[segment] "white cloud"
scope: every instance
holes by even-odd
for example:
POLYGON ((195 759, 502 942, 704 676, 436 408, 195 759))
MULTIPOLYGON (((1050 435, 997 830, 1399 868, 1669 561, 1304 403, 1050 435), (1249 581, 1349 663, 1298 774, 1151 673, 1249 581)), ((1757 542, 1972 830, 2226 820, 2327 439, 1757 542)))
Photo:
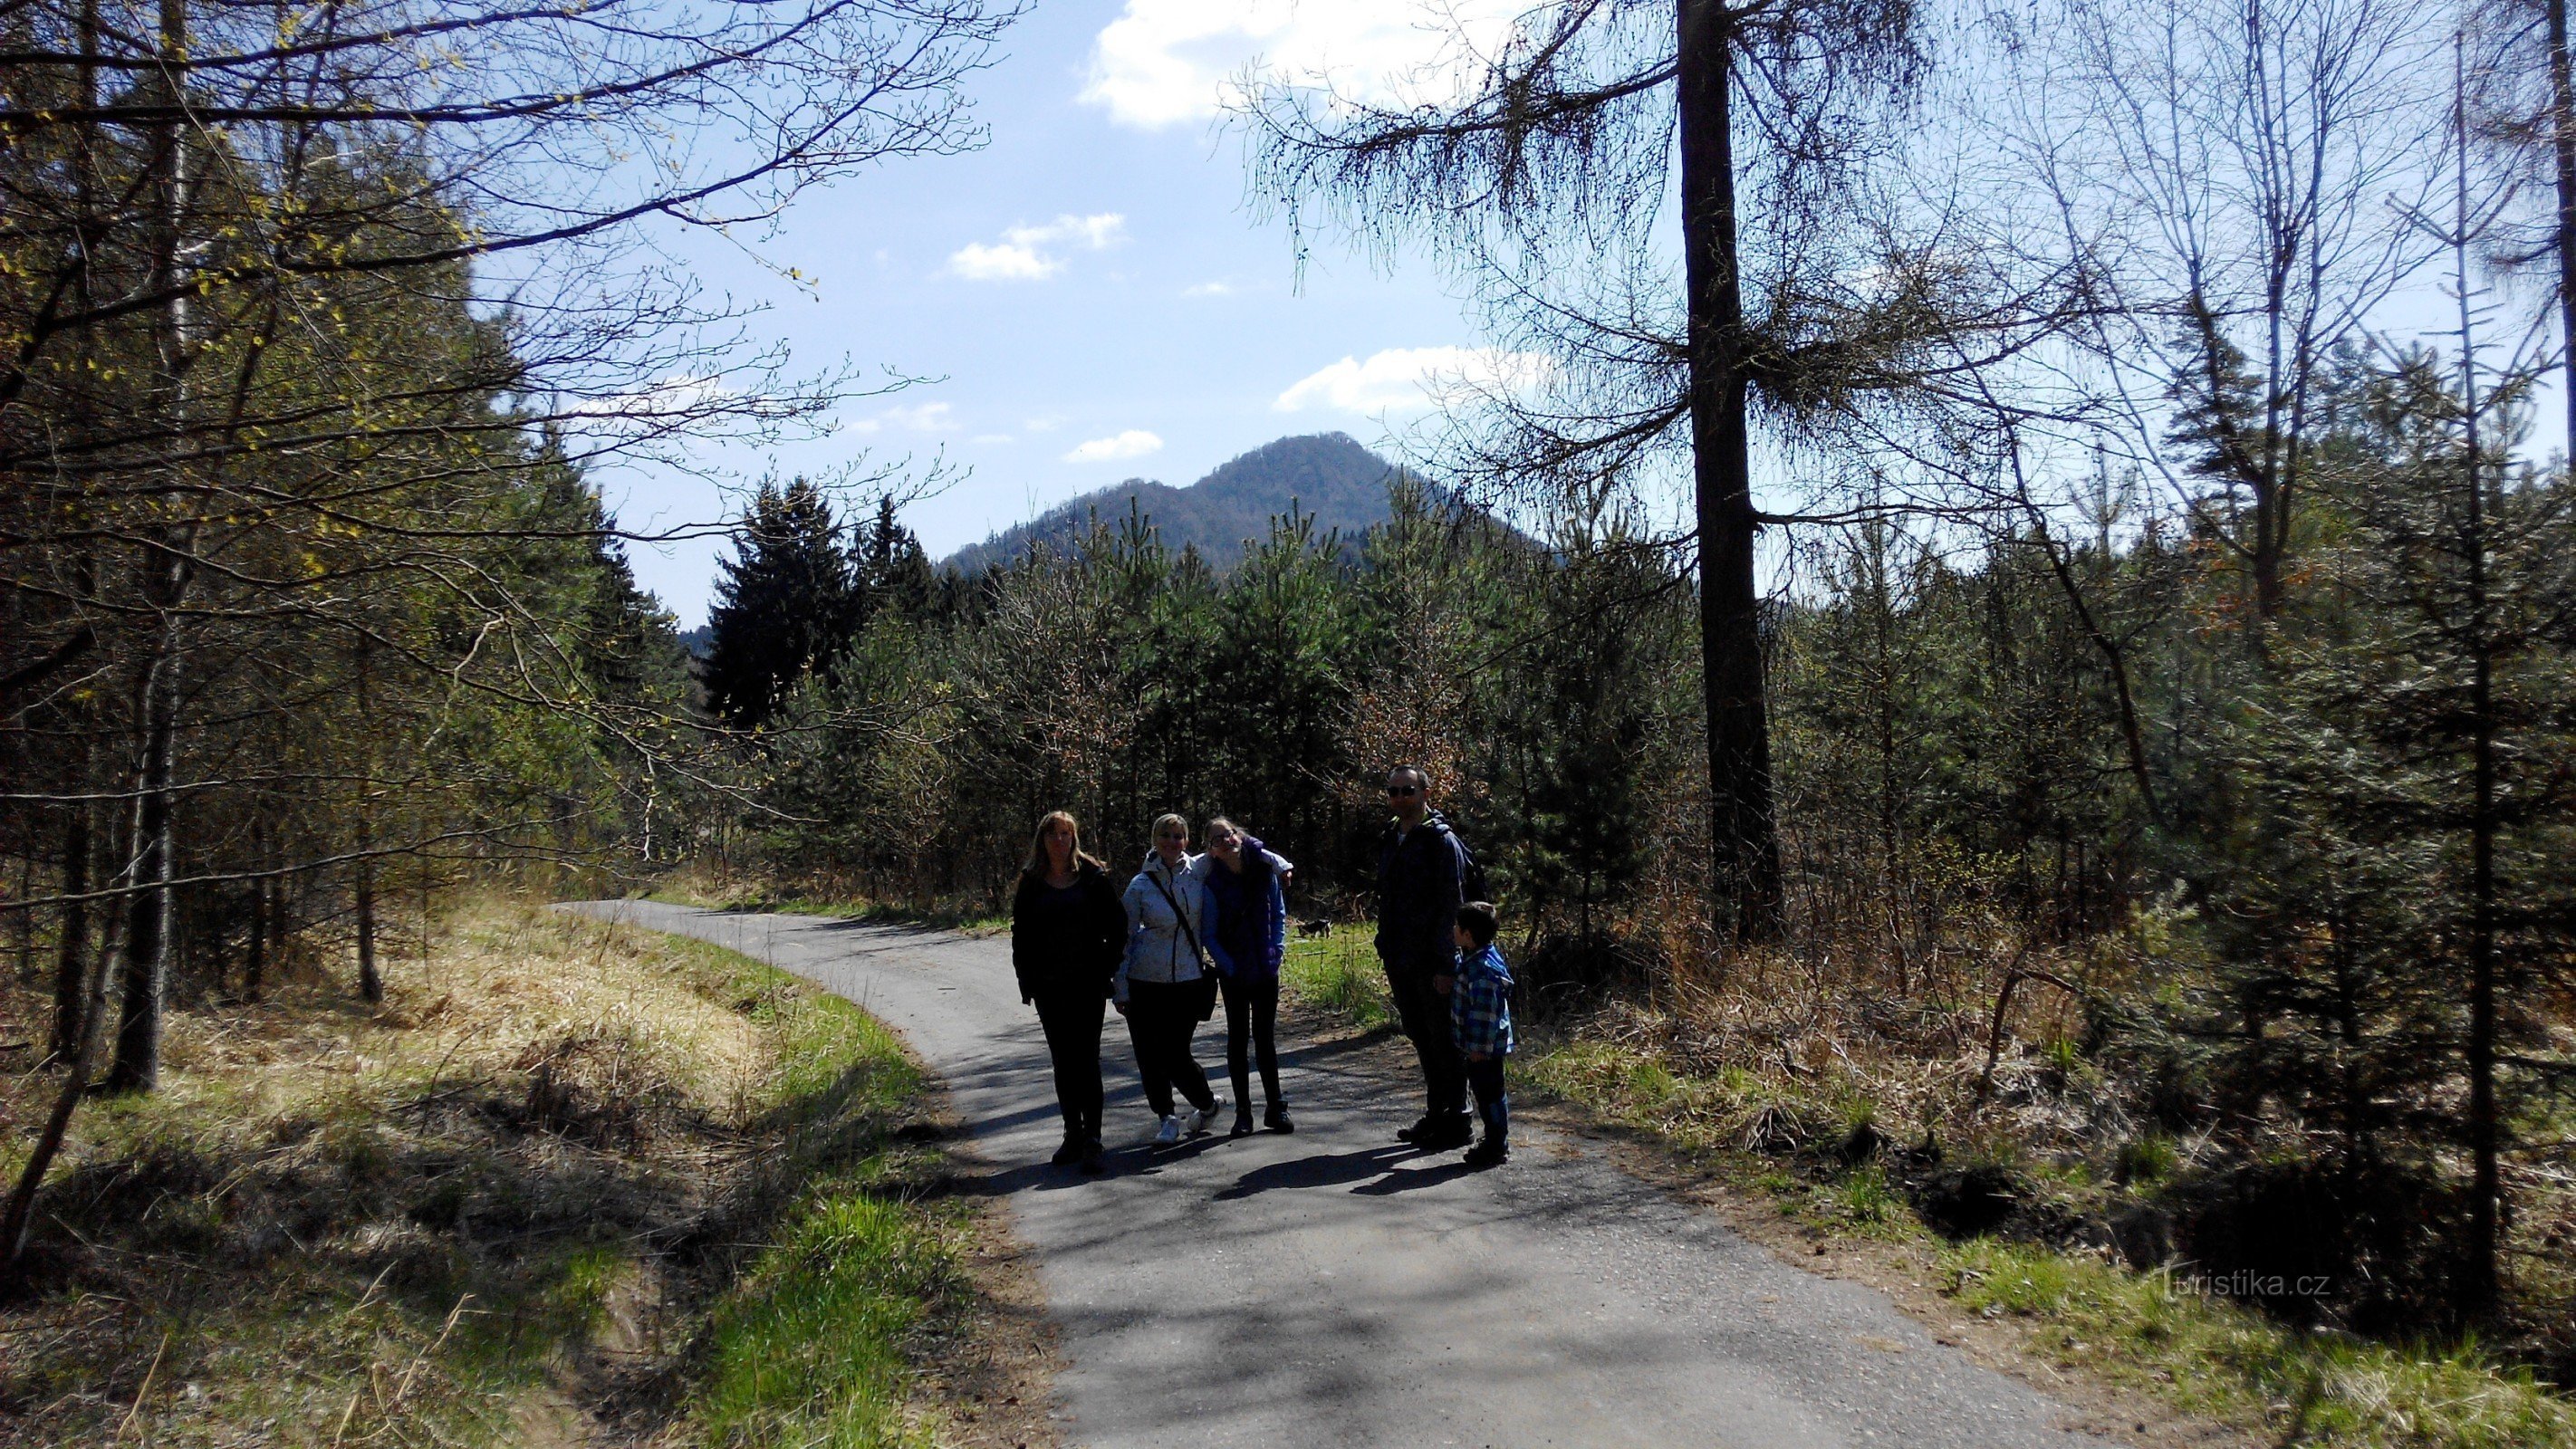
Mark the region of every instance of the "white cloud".
POLYGON ((1037 226, 1020 225, 1007 229, 1000 244, 970 243, 949 256, 946 274, 972 281, 1040 281, 1062 270, 1066 263, 1056 250, 1067 247, 1098 251, 1124 239, 1124 215, 1104 213, 1084 216, 1061 215, 1052 222, 1037 226))
POLYGON ((1219 280, 1195 284, 1185 288, 1182 294, 1185 298, 1211 298, 1235 295, 1240 289, 1234 285, 1225 281, 1219 280))
POLYGON ((1051 432, 1062 426, 1067 419, 1060 413, 1047 413, 1027 418, 1022 427, 1027 431, 1037 433, 1051 432))
POLYGON ((1000 281, 1041 280, 1061 269, 1062 261, 1040 255, 1032 248, 1012 244, 994 245, 970 243, 949 257, 947 270, 950 275, 973 281, 1000 281))
POLYGON ((1077 463, 1120 460, 1144 456, 1159 451, 1163 446, 1163 439, 1145 430, 1129 429, 1108 437, 1085 441, 1063 455, 1063 461, 1077 463))
POLYGON ((1456 40, 1462 32, 1472 50, 1489 53, 1497 48, 1527 0, 1127 0, 1123 13, 1096 36, 1082 100, 1105 107, 1120 124, 1149 128, 1202 121, 1216 114, 1248 64, 1302 83, 1324 76, 1345 95, 1405 105, 1454 96, 1468 58, 1456 40))
POLYGON ((1363 360, 1348 356, 1301 379, 1278 396, 1273 408, 1284 413, 1319 408, 1366 414, 1419 409, 1453 401, 1478 391, 1524 389, 1544 378, 1548 362, 1541 354, 1441 346, 1382 350, 1363 360))
POLYGON ((976 435, 969 440, 972 444, 983 445, 1006 445, 1015 441, 1014 436, 1007 433, 988 433, 976 435))
POLYGON ((873 434, 893 429, 929 433, 951 431, 955 426, 952 404, 944 402, 928 402, 919 405, 890 407, 871 417, 849 424, 849 430, 861 434, 873 434))
POLYGON ((661 421, 726 406, 738 401, 742 395, 713 376, 675 375, 659 379, 639 389, 599 395, 566 403, 559 409, 564 416, 641 421, 661 421))

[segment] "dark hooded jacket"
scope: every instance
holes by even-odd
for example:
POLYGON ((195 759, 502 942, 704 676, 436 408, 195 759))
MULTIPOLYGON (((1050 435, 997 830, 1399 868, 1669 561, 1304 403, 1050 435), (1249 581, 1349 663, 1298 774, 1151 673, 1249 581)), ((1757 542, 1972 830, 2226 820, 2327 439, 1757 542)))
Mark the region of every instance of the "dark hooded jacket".
POLYGON ((1434 810, 1411 832, 1401 832, 1391 821, 1383 834, 1377 880, 1378 908, 1377 952, 1388 969, 1437 975, 1448 971, 1456 955, 1453 932, 1457 910, 1462 906, 1466 851, 1443 816, 1434 810))
POLYGON ((1125 948, 1128 920, 1118 891, 1101 866, 1086 860, 1078 866, 1074 884, 1068 892, 1053 891, 1041 880, 1024 872, 1019 882, 1012 908, 1012 960, 1022 999, 1071 995, 1106 1001, 1125 948))

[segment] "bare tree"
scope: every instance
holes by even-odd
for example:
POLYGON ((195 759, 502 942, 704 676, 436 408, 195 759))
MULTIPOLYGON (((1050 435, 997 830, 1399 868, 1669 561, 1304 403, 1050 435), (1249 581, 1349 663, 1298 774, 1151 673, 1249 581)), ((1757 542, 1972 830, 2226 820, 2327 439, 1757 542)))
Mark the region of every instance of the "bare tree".
POLYGON ((1759 538, 1775 522, 1754 496, 1757 434, 1791 445, 1820 442, 1871 413, 1938 396, 1938 376, 2025 344, 2031 314, 1967 244, 1958 213, 1920 212, 1875 186, 1876 164, 1899 151, 1907 105, 1927 65, 1911 0, 1568 0, 1534 6, 1484 49, 1462 24, 1449 63, 1426 70, 1392 101, 1340 95, 1316 78, 1273 77, 1250 88, 1241 116, 1253 139, 1253 196, 1286 212, 1293 230, 1336 225, 1390 252, 1418 238, 1474 282, 1476 301, 1499 342, 1525 352, 1468 392, 1443 458, 1460 477, 1558 497, 1649 486, 1665 468, 1683 475, 1698 582, 1717 929, 1741 941, 1781 928, 1781 875, 1763 674, 1759 538))
POLYGON ((2321 382, 2332 358, 2427 261, 2432 248, 2403 218, 2432 194, 2442 121, 2436 49, 2445 31, 2433 12, 2400 0, 2060 0, 2036 9, 1993 12, 1997 67, 2011 95, 1993 134, 2052 200, 2066 264, 2083 268, 2096 295, 2080 337, 2118 456, 2165 482, 2239 557, 2260 619, 2279 613, 2310 462, 2321 382))
MULTIPOLYGON (((730 304, 708 302, 660 249, 676 228, 761 227, 806 187, 891 158, 948 154, 980 143, 962 88, 1019 8, 1008 0, 748 0, 691 7, 631 0, 559 8, 367 0, 294 10, 171 0, 40 0, 10 7, 0 38, 0 611, 0 791, 29 813, 66 819, 53 886, 12 908, 56 910, 62 931, 57 1046, 86 1078, 110 954, 88 916, 106 915, 122 990, 111 1086, 150 1089, 181 894, 259 884, 260 952, 284 940, 283 881, 343 880, 370 898, 379 861, 394 854, 566 849, 617 803, 601 757, 659 754, 664 778, 689 776, 681 700, 602 689, 603 659, 644 604, 604 551, 618 534, 580 474, 616 458, 686 462, 685 445, 719 435, 753 445, 811 422, 858 389, 848 372, 793 378, 781 351, 747 346, 730 304), (512 734, 544 738, 543 750, 477 749, 512 734)), ((43 1177, 59 1133, 23 1166, 26 1190, 43 1177)))

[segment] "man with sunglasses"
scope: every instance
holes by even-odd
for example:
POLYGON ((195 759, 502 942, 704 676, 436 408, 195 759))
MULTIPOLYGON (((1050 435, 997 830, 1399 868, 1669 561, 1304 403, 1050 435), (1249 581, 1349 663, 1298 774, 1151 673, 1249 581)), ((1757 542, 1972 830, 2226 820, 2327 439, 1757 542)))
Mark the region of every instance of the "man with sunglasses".
POLYGON ((1400 765, 1388 773, 1386 788, 1393 817, 1383 838, 1377 879, 1379 927, 1375 941, 1403 1030, 1420 1058, 1428 1100, 1425 1115, 1398 1136, 1423 1150, 1438 1151, 1465 1145, 1473 1138, 1472 1120, 1466 1108, 1466 1070, 1453 1038, 1448 1000, 1455 960, 1453 921, 1462 904, 1468 854, 1445 820, 1429 808, 1427 773, 1418 766, 1400 765))

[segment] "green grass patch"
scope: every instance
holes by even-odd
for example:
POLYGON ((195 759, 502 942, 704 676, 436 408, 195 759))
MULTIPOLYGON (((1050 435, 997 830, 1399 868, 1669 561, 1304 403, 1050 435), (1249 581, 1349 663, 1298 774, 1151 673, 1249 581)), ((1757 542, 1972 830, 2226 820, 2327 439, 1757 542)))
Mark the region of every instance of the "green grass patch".
POLYGON ((1965 1311, 2023 1322, 2033 1348, 2055 1360, 2155 1394, 2184 1409, 2236 1422, 2259 1423, 2282 1444, 2442 1447, 2446 1449, 2528 1449, 2576 1443, 2576 1411, 2522 1371, 2499 1368, 2470 1349, 2398 1348, 2335 1334, 2292 1331, 2225 1300, 2200 1294, 2169 1275, 2140 1273, 2023 1245, 1977 1240, 1939 1250, 1949 1294, 1965 1311))
MULTIPOLYGON (((1754 1149, 1762 1142, 1792 1139, 1822 1149, 1869 1116, 1866 1102, 1803 1101, 1735 1067, 1705 1078, 1676 1072, 1658 1055, 1636 1045, 1580 1039, 1524 1042, 1520 1080, 1595 1117, 1649 1135, 1734 1186, 1765 1196, 1781 1214, 1817 1236, 1896 1243, 1923 1255, 1961 1312, 2019 1325, 2032 1352, 2159 1398, 2177 1409, 2259 1429, 2275 1443, 2378 1449, 2532 1449, 2576 1445, 2576 1407, 2520 1369, 2498 1366, 2470 1347, 2391 1345, 2291 1328, 2162 1273, 2141 1273, 2085 1256, 1985 1238, 1951 1245, 1930 1232, 1877 1164, 1840 1167, 1819 1150, 1792 1155, 1754 1149)), ((2172 1171, 2172 1144, 2148 1137, 2123 1150, 2117 1171, 2141 1181, 2172 1171)))
POLYGON ((1366 1031, 1393 1028, 1396 1018, 1384 972, 1375 952, 1373 927, 1362 924, 1337 924, 1326 937, 1292 939, 1288 944, 1282 971, 1282 982, 1293 999, 1336 1016, 1366 1031))
POLYGON ((912 1366, 907 1349, 936 1299, 950 1290, 955 1270, 949 1243, 916 1208, 851 1181, 827 1186, 794 1214, 780 1242, 763 1252, 736 1291, 715 1311, 709 1335, 710 1362, 697 1416, 706 1443, 730 1446, 821 1446, 856 1449, 933 1443, 930 1425, 907 1412, 912 1366))

